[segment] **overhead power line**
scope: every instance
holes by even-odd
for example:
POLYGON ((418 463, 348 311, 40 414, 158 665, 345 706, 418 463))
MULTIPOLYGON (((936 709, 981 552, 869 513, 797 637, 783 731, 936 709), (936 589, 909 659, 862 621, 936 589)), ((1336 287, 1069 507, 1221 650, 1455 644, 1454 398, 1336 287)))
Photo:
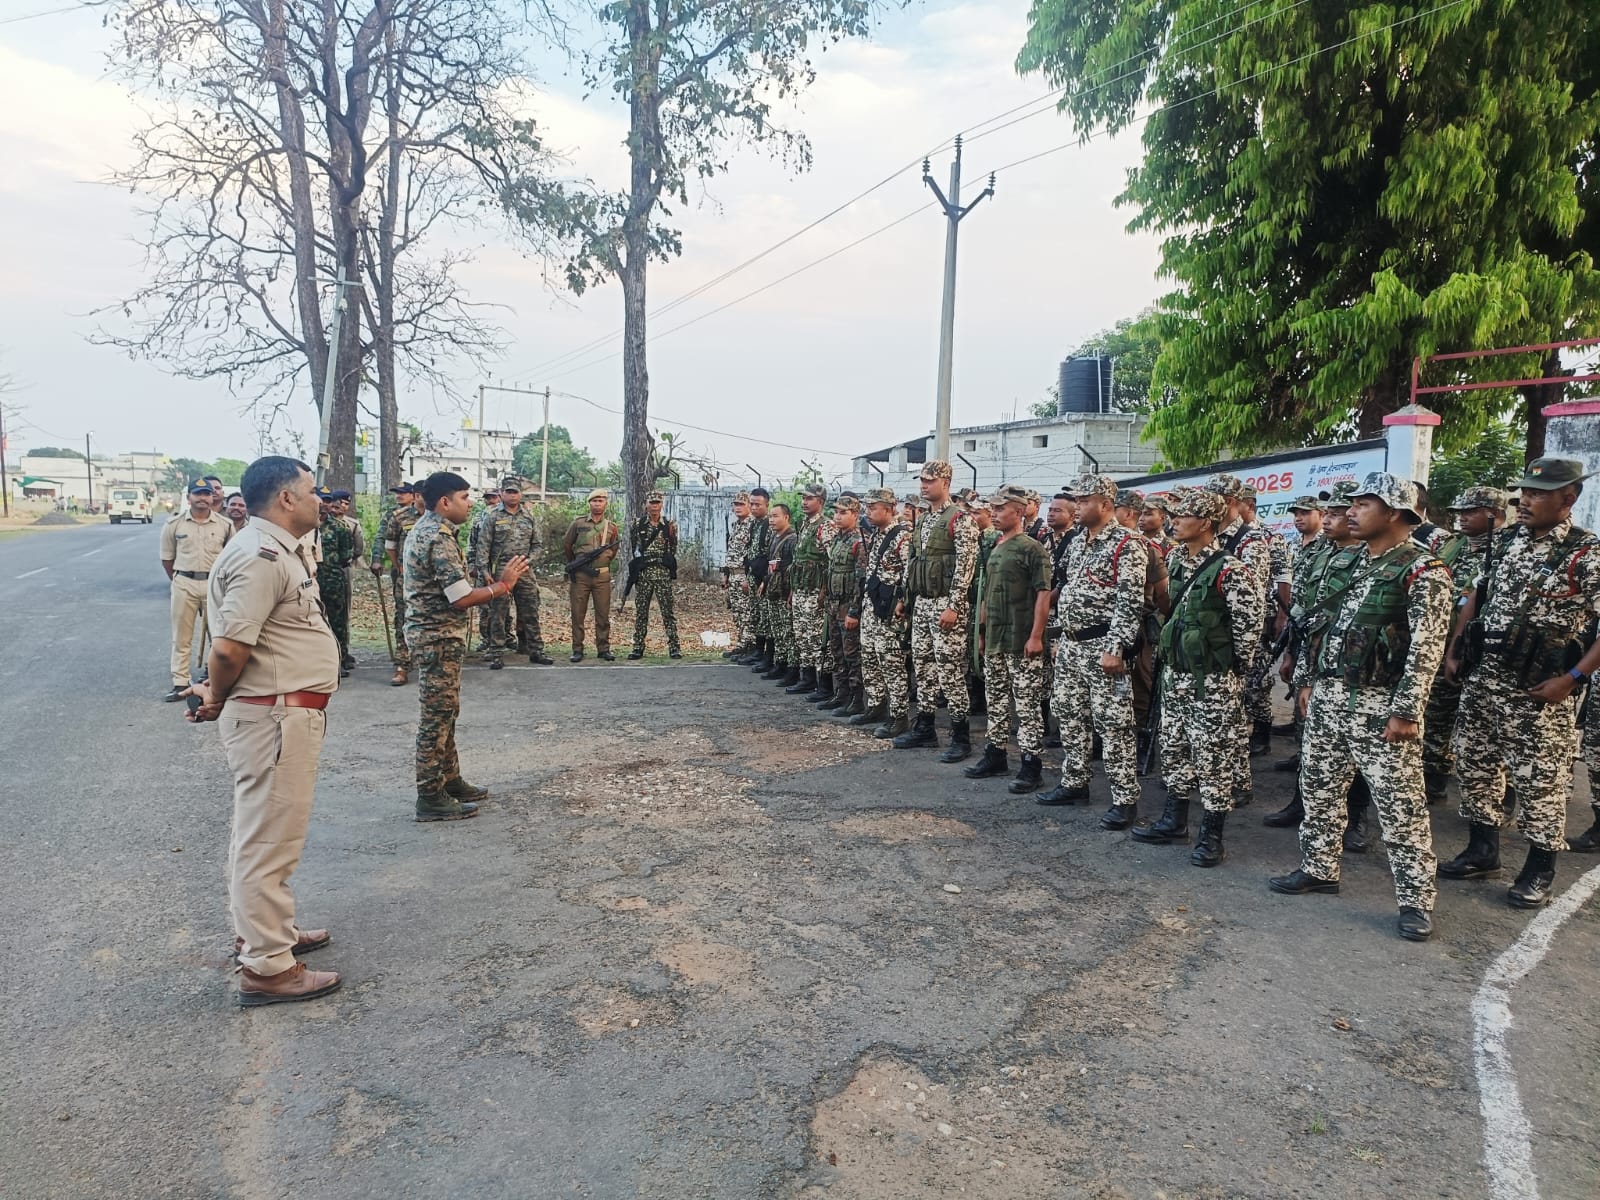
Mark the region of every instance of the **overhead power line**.
MULTIPOLYGON (((798 445, 747 435, 743 435, 720 429, 712 429, 676 419, 664 414, 652 413, 653 419, 680 427, 741 441, 761 444, 786 449, 835 457, 853 458, 850 452, 798 445)), ((623 415, 621 411, 601 404, 587 397, 565 391, 553 390, 552 394, 565 398, 577 400, 605 413, 619 416, 623 415)))

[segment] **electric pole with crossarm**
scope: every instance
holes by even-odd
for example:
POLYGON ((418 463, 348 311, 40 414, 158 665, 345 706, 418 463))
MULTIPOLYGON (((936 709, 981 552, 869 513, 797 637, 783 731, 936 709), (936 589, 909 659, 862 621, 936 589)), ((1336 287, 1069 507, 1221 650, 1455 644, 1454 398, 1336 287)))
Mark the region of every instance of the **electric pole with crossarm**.
POLYGON ((931 176, 929 160, 923 162, 923 180, 936 196, 947 220, 947 232, 940 339, 935 448, 933 458, 949 461, 956 267, 959 223, 984 199, 993 196, 995 176, 991 173, 987 187, 969 204, 963 207, 960 202, 962 139, 958 134, 954 143, 954 158, 951 166, 948 197, 931 176))

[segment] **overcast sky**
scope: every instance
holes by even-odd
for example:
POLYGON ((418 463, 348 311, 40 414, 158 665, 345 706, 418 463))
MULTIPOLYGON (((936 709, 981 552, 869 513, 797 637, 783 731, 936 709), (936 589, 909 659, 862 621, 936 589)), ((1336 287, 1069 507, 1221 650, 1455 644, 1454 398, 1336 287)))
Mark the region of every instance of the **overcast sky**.
MULTIPOLYGON (((126 158, 137 102, 104 75, 108 39, 95 14, 74 13, 0 25, 0 230, 0 370, 16 376, 26 410, 10 456, 32 444, 79 444, 90 429, 97 452, 152 448, 177 456, 251 458, 255 424, 220 384, 189 383, 87 341, 91 310, 129 294, 142 279, 137 198, 102 182, 126 158)), ((927 432, 933 416, 945 222, 931 208, 873 240, 650 346, 652 428, 679 429, 687 422, 722 432, 685 431, 687 442, 743 474, 750 463, 767 478, 794 473, 801 453, 732 436, 744 435, 816 449, 829 473, 847 468, 848 456, 927 432)), ((1019 79, 1011 65, 1025 34, 1024 2, 918 6, 886 23, 875 40, 828 51, 795 121, 813 141, 813 170, 796 178, 760 154, 742 153, 679 220, 686 250, 680 261, 650 269, 651 307, 662 305, 756 254, 951 136, 1049 91, 1040 78, 1019 79)), ((958 426, 1001 419, 1041 397, 1065 353, 1083 338, 1148 305, 1160 292, 1155 240, 1123 231, 1130 214, 1111 203, 1139 152, 1136 128, 1114 141, 1098 138, 1001 173, 996 193, 961 225, 953 418, 958 426)), ((620 339, 556 369, 539 369, 549 359, 621 328, 620 288, 613 284, 575 299, 550 293, 538 264, 487 232, 464 276, 474 300, 501 305, 512 348, 489 376, 558 390, 551 414, 603 463, 619 453, 620 419, 571 397, 621 409, 620 339)), ((930 200, 916 166, 866 199, 650 326, 656 334, 717 308, 861 237, 930 200)), ((572 170, 616 187, 624 182, 624 111, 581 95, 551 68, 537 106, 549 140, 569 154, 572 170)), ((970 198, 989 169, 1075 139, 1064 118, 1050 111, 968 144, 964 189, 970 198)), ((401 416, 448 436, 463 418, 426 395, 402 395, 401 416)), ((532 430, 540 419, 531 399, 490 397, 488 425, 532 430)), ((303 388, 291 418, 315 443, 315 409, 303 388)), ((33 11, 28 0, 4 0, 5 13, 33 11)), ((944 182, 950 156, 935 155, 934 174, 944 182)), ((459 388, 471 394, 481 379, 464 374, 459 388)))

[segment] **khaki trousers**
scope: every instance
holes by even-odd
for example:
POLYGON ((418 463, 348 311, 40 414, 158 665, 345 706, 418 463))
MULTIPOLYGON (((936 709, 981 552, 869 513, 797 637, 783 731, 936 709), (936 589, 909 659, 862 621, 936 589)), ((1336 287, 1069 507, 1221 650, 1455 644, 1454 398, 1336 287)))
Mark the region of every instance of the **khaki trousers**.
POLYGON ((580 570, 570 583, 569 596, 571 611, 572 645, 574 653, 581 653, 584 648, 584 628, 587 611, 592 601, 595 617, 595 641, 597 652, 610 651, 610 607, 612 584, 610 569, 605 567, 595 576, 580 570))
POLYGON ((204 622, 208 582, 175 575, 171 580, 171 673, 174 686, 186 687, 190 685, 193 671, 192 660, 196 621, 204 622))
POLYGON ((292 969, 297 936, 294 899, 288 883, 301 857, 310 817, 320 752, 326 728, 326 712, 312 709, 227 702, 219 719, 222 744, 234 778, 234 806, 228 870, 230 908, 235 931, 245 942, 239 960, 244 967, 266 976, 292 969))

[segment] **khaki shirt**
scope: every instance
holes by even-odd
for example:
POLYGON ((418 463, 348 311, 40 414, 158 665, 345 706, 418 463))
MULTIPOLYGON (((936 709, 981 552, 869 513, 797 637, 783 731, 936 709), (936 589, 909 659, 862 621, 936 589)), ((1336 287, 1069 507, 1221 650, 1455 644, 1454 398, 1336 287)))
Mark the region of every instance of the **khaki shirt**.
MULTIPOLYGON (((570 562, 580 555, 617 538, 619 532, 616 523, 604 518, 596 523, 586 514, 575 519, 565 535, 563 548, 565 561, 570 562)), ((617 556, 617 550, 613 549, 601 554, 589 564, 591 570, 606 571, 617 556)))
POLYGON ((364 532, 361 522, 353 516, 341 516, 341 521, 351 530, 353 543, 353 551, 352 566, 365 565, 366 551, 364 532))
POLYGON ((160 558, 164 562, 172 562, 174 571, 208 572, 224 546, 231 538, 233 531, 232 522, 213 513, 205 522, 196 521, 190 512, 186 511, 168 521, 161 534, 160 558))
POLYGON ((280 527, 259 517, 251 517, 245 528, 232 539, 213 565, 208 592, 208 625, 213 639, 226 639, 251 646, 253 651, 230 694, 234 697, 268 696, 300 691, 331 693, 338 688, 340 649, 327 621, 308 548, 280 527))

